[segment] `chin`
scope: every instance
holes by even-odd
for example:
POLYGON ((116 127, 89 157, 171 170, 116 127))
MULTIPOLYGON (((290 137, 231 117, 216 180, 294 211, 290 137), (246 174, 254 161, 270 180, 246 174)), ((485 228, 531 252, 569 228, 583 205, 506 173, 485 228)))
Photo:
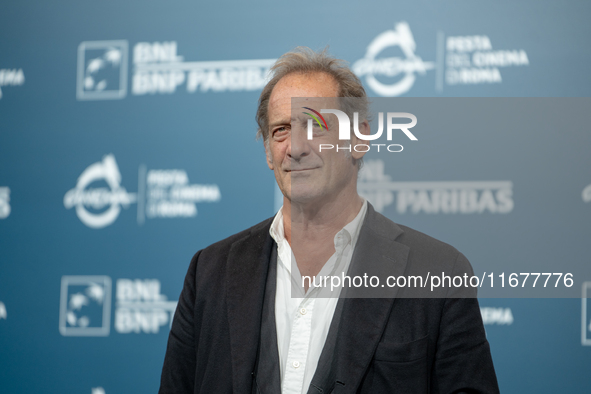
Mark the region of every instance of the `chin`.
POLYGON ((299 186, 292 185, 292 186, 289 192, 289 198, 292 203, 297 203, 301 204, 319 201, 323 196, 318 188, 311 187, 310 185, 297 185, 299 186))

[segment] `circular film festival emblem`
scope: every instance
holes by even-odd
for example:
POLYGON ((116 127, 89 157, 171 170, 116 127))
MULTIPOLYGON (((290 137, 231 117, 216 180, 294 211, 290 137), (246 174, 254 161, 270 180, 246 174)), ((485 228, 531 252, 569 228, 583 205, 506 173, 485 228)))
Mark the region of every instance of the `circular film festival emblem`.
POLYGON ((591 184, 590 184, 584 188, 582 192, 582 198, 585 203, 587 203, 591 202, 591 184))
POLYGON ((121 175, 113 154, 105 155, 102 161, 92 164, 82 173, 78 179, 76 187, 68 191, 64 197, 64 206, 68 209, 75 207, 76 213, 80 220, 89 227, 99 229, 107 226, 113 223, 117 218, 121 210, 121 207, 128 208, 130 204, 136 202, 137 198, 136 193, 128 193, 124 187, 120 186, 121 180, 121 175), (109 188, 102 187, 90 188, 91 183, 105 181, 109 188))
POLYGON ((416 73, 424 75, 426 71, 434 68, 434 62, 425 62, 415 54, 416 44, 409 26, 405 21, 396 24, 395 29, 386 31, 378 35, 368 46, 365 57, 356 61, 352 67, 355 74, 361 78, 365 77, 366 82, 370 88, 378 94, 384 96, 398 96, 409 91, 416 79, 416 73), (397 57, 378 58, 378 55, 388 48, 399 46, 405 58, 397 57), (402 73, 402 78, 391 84, 380 82, 376 76, 384 76, 390 78, 398 77, 402 73))

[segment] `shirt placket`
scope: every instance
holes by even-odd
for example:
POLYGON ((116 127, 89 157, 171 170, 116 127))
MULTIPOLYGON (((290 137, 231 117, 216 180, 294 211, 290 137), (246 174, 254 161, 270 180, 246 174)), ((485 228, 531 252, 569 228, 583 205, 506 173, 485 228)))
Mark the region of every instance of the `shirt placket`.
POLYGON ((300 394, 302 391, 306 368, 306 362, 308 354, 312 325, 312 319, 315 303, 315 299, 311 298, 305 298, 299 305, 293 321, 284 377, 282 384, 282 394, 300 394))

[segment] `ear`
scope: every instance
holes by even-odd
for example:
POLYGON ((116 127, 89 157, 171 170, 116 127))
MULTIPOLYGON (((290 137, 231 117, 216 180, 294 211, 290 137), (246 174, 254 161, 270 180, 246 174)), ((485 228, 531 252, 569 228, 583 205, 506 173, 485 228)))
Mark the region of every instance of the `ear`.
MULTIPOLYGON (((359 138, 352 132, 351 142, 352 146, 351 156, 356 160, 360 159, 364 156, 366 152, 359 152, 352 148, 358 144, 368 145, 369 141, 363 140, 359 138)), ((366 119, 359 123, 359 132, 364 135, 370 135, 370 130, 369 123, 366 119)))
POLYGON ((267 163, 269 168, 272 170, 274 170, 274 166, 273 164, 272 157, 269 144, 270 144, 269 137, 267 137, 267 138, 264 142, 264 146, 265 150, 267 163))

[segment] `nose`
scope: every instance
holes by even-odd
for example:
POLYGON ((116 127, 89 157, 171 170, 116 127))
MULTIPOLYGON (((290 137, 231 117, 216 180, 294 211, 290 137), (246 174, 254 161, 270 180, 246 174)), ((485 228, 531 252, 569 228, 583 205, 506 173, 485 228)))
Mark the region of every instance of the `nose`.
POLYGON ((288 142, 287 150, 287 154, 291 160, 298 162, 300 161, 311 153, 311 149, 310 142, 307 138, 306 129, 301 127, 294 127, 293 122, 292 123, 292 130, 288 142))

